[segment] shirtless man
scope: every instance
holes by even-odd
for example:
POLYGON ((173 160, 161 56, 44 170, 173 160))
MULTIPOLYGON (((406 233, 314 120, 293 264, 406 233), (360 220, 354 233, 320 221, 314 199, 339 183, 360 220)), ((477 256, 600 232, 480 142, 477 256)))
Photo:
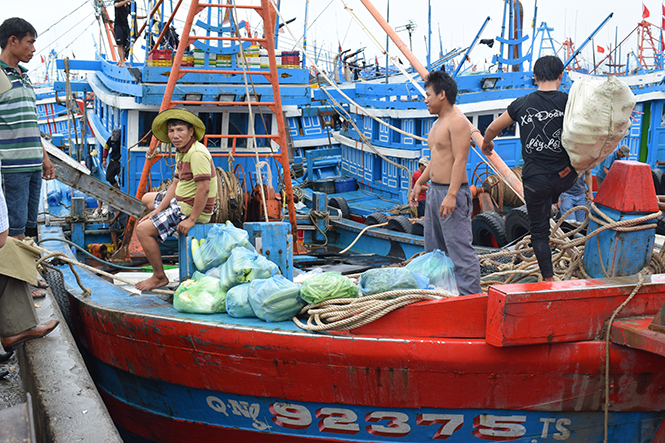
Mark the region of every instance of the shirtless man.
POLYGON ((430 113, 438 116, 429 133, 428 140, 431 156, 430 162, 414 186, 409 199, 411 206, 416 207, 418 196, 424 184, 431 180, 426 199, 424 238, 426 253, 437 249, 446 252, 453 262, 458 289, 461 295, 481 293, 479 260, 472 246, 471 214, 472 210, 472 197, 467 181, 466 166, 470 145, 470 139, 468 119, 454 108, 457 92, 456 82, 444 71, 432 71, 425 82, 426 94, 425 102, 430 113))

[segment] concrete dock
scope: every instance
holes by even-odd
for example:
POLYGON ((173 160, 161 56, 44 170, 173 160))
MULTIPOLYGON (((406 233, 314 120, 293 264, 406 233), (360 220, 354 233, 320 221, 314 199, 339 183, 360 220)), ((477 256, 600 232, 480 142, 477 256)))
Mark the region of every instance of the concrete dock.
POLYGON ((70 443, 74 442, 107 443, 120 443, 122 440, 93 382, 75 342, 51 292, 48 289, 46 299, 35 300, 36 309, 40 322, 56 319, 60 321, 60 325, 46 337, 26 342, 8 362, 0 365, 0 370, 10 370, 9 380, 0 381, 0 410, 25 401, 25 396, 20 386, 32 395, 33 413, 37 442, 44 443, 70 443))

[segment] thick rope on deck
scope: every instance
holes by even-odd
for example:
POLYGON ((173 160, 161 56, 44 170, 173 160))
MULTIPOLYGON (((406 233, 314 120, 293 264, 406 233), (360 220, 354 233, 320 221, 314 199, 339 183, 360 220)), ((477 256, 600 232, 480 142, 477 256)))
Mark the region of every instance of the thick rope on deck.
POLYGON ((292 319, 299 328, 312 331, 343 331, 353 329, 369 323, 387 314, 392 311, 416 302, 452 297, 452 294, 439 291, 414 289, 416 290, 399 290, 355 298, 347 298, 327 300, 313 305, 307 305, 297 315, 308 315, 306 324, 302 322, 296 315, 292 319))
MULTIPOLYGON (((614 221, 592 202, 590 202, 591 211, 587 206, 577 206, 563 214, 552 230, 555 234, 550 237, 550 247, 557 250, 552 259, 555 277, 560 280, 590 278, 583 265, 584 251, 584 244, 591 238, 606 230, 610 229, 621 232, 631 232, 656 228, 656 223, 641 224, 659 218, 661 211, 630 220, 614 221), (567 216, 577 210, 583 210, 587 215, 584 221, 575 229, 564 234, 560 229, 567 216), (598 224, 598 228, 582 237, 572 238, 588 226, 590 219, 598 224)), ((480 266, 492 266, 499 270, 482 278, 481 285, 485 288, 494 284, 505 284, 518 282, 528 277, 537 277, 538 281, 543 281, 532 247, 529 246, 531 239, 530 235, 525 237, 516 244, 514 250, 504 250, 479 256, 480 266), (506 263, 496 259, 512 257, 512 262, 506 263)), ((665 257, 661 254, 652 254, 651 260, 642 271, 646 273, 657 273, 665 271, 665 257)), ((604 275, 609 278, 607 272, 603 267, 604 275)))

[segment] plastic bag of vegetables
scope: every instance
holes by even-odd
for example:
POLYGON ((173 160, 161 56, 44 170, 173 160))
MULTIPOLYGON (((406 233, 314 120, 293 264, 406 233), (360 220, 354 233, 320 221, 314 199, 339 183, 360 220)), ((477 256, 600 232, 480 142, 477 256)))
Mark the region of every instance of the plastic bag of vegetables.
POLYGON ((249 302, 249 297, 250 283, 244 283, 228 290, 226 300, 226 309, 228 314, 234 317, 240 318, 249 317, 256 317, 256 316, 249 302))
POLYGON ((174 295, 173 301, 175 309, 180 312, 203 314, 225 313, 226 291, 220 287, 219 279, 203 275, 197 280, 192 279, 187 280, 180 284, 174 295))
POLYGON ((452 261, 443 251, 437 249, 433 251, 416 258, 404 267, 411 271, 419 273, 429 278, 430 284, 439 289, 447 291, 454 295, 459 295, 459 293, 454 272, 454 265, 452 261))
POLYGON ((360 292, 364 295, 371 295, 395 290, 408 289, 424 289, 429 286, 429 282, 428 278, 421 274, 415 273, 405 268, 394 267, 371 269, 362 273, 359 279, 358 284, 360 292))
POLYGON ((249 242, 248 233, 241 229, 236 228, 230 221, 227 221, 225 226, 216 226, 212 227, 202 245, 196 239, 192 239, 191 249, 194 262, 199 271, 204 272, 211 268, 222 264, 230 255, 232 250, 237 247, 241 247, 255 252, 253 245, 249 242))
POLYGON ((359 290, 357 286, 348 278, 336 272, 325 272, 305 278, 300 291, 300 297, 306 302, 310 304, 315 304, 329 299, 342 298, 350 298, 358 296, 359 290))
POLYGON ((290 281, 281 275, 277 275, 268 279, 259 279, 255 280, 250 283, 249 300, 253 310, 257 317, 263 320, 270 322, 284 321, 296 315, 305 304, 299 296, 300 286, 290 281))
POLYGON ((256 253, 243 248, 237 248, 232 251, 226 262, 220 266, 218 274, 222 287, 228 289, 245 282, 249 282, 256 279, 266 279, 280 273, 279 267, 274 263, 262 256, 256 253))

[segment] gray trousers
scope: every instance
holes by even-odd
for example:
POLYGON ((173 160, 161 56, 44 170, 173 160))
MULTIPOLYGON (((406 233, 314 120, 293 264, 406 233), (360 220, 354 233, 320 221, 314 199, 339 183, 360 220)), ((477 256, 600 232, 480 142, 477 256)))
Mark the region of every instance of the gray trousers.
POLYGON ((472 195, 467 183, 461 186, 456 197, 456 206, 453 212, 445 218, 439 216, 440 207, 448 191, 449 185, 444 185, 432 182, 427 191, 424 233, 425 252, 430 252, 438 248, 447 254, 453 262, 456 281, 460 295, 481 293, 479 260, 475 251, 472 246, 472 229, 471 224, 472 202, 472 195))
POLYGON ((4 275, 0 275, 0 337, 6 337, 14 335, 38 325, 38 318, 35 309, 29 286, 26 282, 10 277, 4 275))

